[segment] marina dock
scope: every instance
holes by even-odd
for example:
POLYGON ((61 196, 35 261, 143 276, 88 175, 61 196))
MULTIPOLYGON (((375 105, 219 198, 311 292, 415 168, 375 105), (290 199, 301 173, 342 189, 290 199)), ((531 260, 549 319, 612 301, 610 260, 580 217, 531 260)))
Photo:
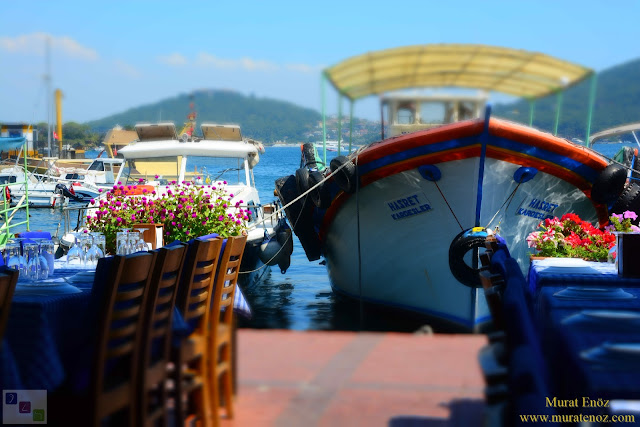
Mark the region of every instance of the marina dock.
POLYGON ((395 426, 482 426, 484 402, 483 397, 483 379, 477 359, 479 349, 488 342, 485 335, 432 335, 401 333, 374 333, 240 329, 238 333, 238 385, 234 420, 222 419, 222 426, 395 426))

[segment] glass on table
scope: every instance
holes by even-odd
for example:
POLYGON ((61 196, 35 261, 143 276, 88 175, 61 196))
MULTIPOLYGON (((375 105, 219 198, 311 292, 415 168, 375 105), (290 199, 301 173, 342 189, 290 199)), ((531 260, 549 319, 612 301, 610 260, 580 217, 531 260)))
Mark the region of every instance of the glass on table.
POLYGON ((71 233, 74 237, 74 244, 69 250, 67 254, 67 266, 78 266, 84 264, 84 254, 82 246, 81 237, 81 233, 71 233))
POLYGON ((27 262, 27 270, 26 279, 30 281, 37 281, 41 273, 42 268, 40 263, 39 254, 39 247, 37 243, 33 242, 23 242, 23 251, 26 256, 27 262))
POLYGON ((43 257, 46 262, 48 270, 47 277, 52 275, 54 271, 55 248, 54 244, 51 240, 47 239, 43 239, 39 242, 40 252, 40 256, 43 257))
POLYGON ((134 253, 138 251, 137 246, 138 242, 140 238, 140 233, 136 231, 130 231, 127 237, 128 241, 129 253, 134 253))
POLYGON ((128 232, 126 231, 121 231, 116 233, 116 254, 119 255, 127 255, 131 252, 129 252, 128 241, 128 232))
POLYGON ((101 233, 97 232, 91 232, 90 234, 93 239, 93 246, 91 247, 95 249, 97 255, 97 259, 105 257, 105 250, 106 240, 105 236, 101 233))
POLYGON ((12 241, 18 244, 18 249, 17 254, 19 261, 19 266, 18 268, 23 278, 27 276, 27 262, 25 254, 23 248, 22 242, 26 240, 26 238, 13 238, 12 241))
POLYGON ((85 264, 88 266, 96 266, 101 253, 101 252, 97 245, 96 241, 96 237, 91 233, 84 235, 85 243, 86 241, 85 248, 85 264))
POLYGON ((5 249, 5 255, 6 257, 5 262, 8 268, 13 268, 19 270, 21 269, 21 246, 19 242, 10 241, 6 244, 5 249))

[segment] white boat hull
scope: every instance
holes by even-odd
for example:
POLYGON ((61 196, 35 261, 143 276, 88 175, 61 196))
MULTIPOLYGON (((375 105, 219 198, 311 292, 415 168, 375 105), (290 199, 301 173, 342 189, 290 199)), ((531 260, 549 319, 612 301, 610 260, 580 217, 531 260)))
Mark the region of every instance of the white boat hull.
MULTIPOLYGON (((464 229, 475 226, 476 203, 479 159, 473 158, 437 164, 444 177, 437 183, 452 209, 450 210, 434 183, 426 180, 414 169, 381 179, 362 189, 357 200, 353 196, 342 206, 328 228, 324 244, 324 254, 333 289, 340 293, 367 301, 419 313, 467 329, 476 329, 491 318, 482 289, 468 287, 458 282, 449 268, 449 245, 462 230, 451 210, 464 229), (396 220, 388 202, 417 196, 421 204, 416 204, 416 213, 396 220), (358 216, 360 224, 360 243, 358 251, 358 216), (429 204, 430 210, 418 211, 425 204, 429 204), (357 277, 360 269, 362 273, 362 281, 357 277)), ((563 207, 555 215, 577 211, 584 220, 596 221, 597 217, 591 201, 577 188, 552 176, 539 172, 533 180, 521 185, 504 215, 500 214, 493 220, 492 227, 500 223, 501 235, 508 241, 511 254, 524 266, 528 266, 528 251, 523 230, 534 231, 541 219, 523 215, 520 209, 528 207, 532 199, 549 200, 563 207)), ((483 187, 483 196, 480 225, 486 226, 517 185, 511 177, 519 166, 499 160, 487 159, 483 187)), ((469 252, 467 263, 471 263, 469 252)))

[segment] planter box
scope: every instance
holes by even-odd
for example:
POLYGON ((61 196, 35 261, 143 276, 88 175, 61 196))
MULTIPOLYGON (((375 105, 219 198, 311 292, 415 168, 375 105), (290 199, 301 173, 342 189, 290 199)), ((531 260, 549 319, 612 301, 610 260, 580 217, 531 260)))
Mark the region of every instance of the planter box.
POLYGON ((617 254, 616 258, 618 269, 618 275, 625 277, 640 277, 640 233, 617 233, 617 254))

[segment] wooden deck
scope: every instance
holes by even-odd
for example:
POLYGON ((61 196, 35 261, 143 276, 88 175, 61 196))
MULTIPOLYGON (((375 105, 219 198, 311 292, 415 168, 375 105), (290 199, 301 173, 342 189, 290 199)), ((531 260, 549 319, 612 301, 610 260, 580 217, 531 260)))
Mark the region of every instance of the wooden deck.
POLYGON ((487 341, 484 335, 423 335, 396 333, 370 333, 268 330, 240 329, 238 335, 238 393, 233 420, 223 420, 222 426, 280 426, 284 427, 339 426, 482 426, 483 398, 483 380, 477 360, 478 351, 487 341))

